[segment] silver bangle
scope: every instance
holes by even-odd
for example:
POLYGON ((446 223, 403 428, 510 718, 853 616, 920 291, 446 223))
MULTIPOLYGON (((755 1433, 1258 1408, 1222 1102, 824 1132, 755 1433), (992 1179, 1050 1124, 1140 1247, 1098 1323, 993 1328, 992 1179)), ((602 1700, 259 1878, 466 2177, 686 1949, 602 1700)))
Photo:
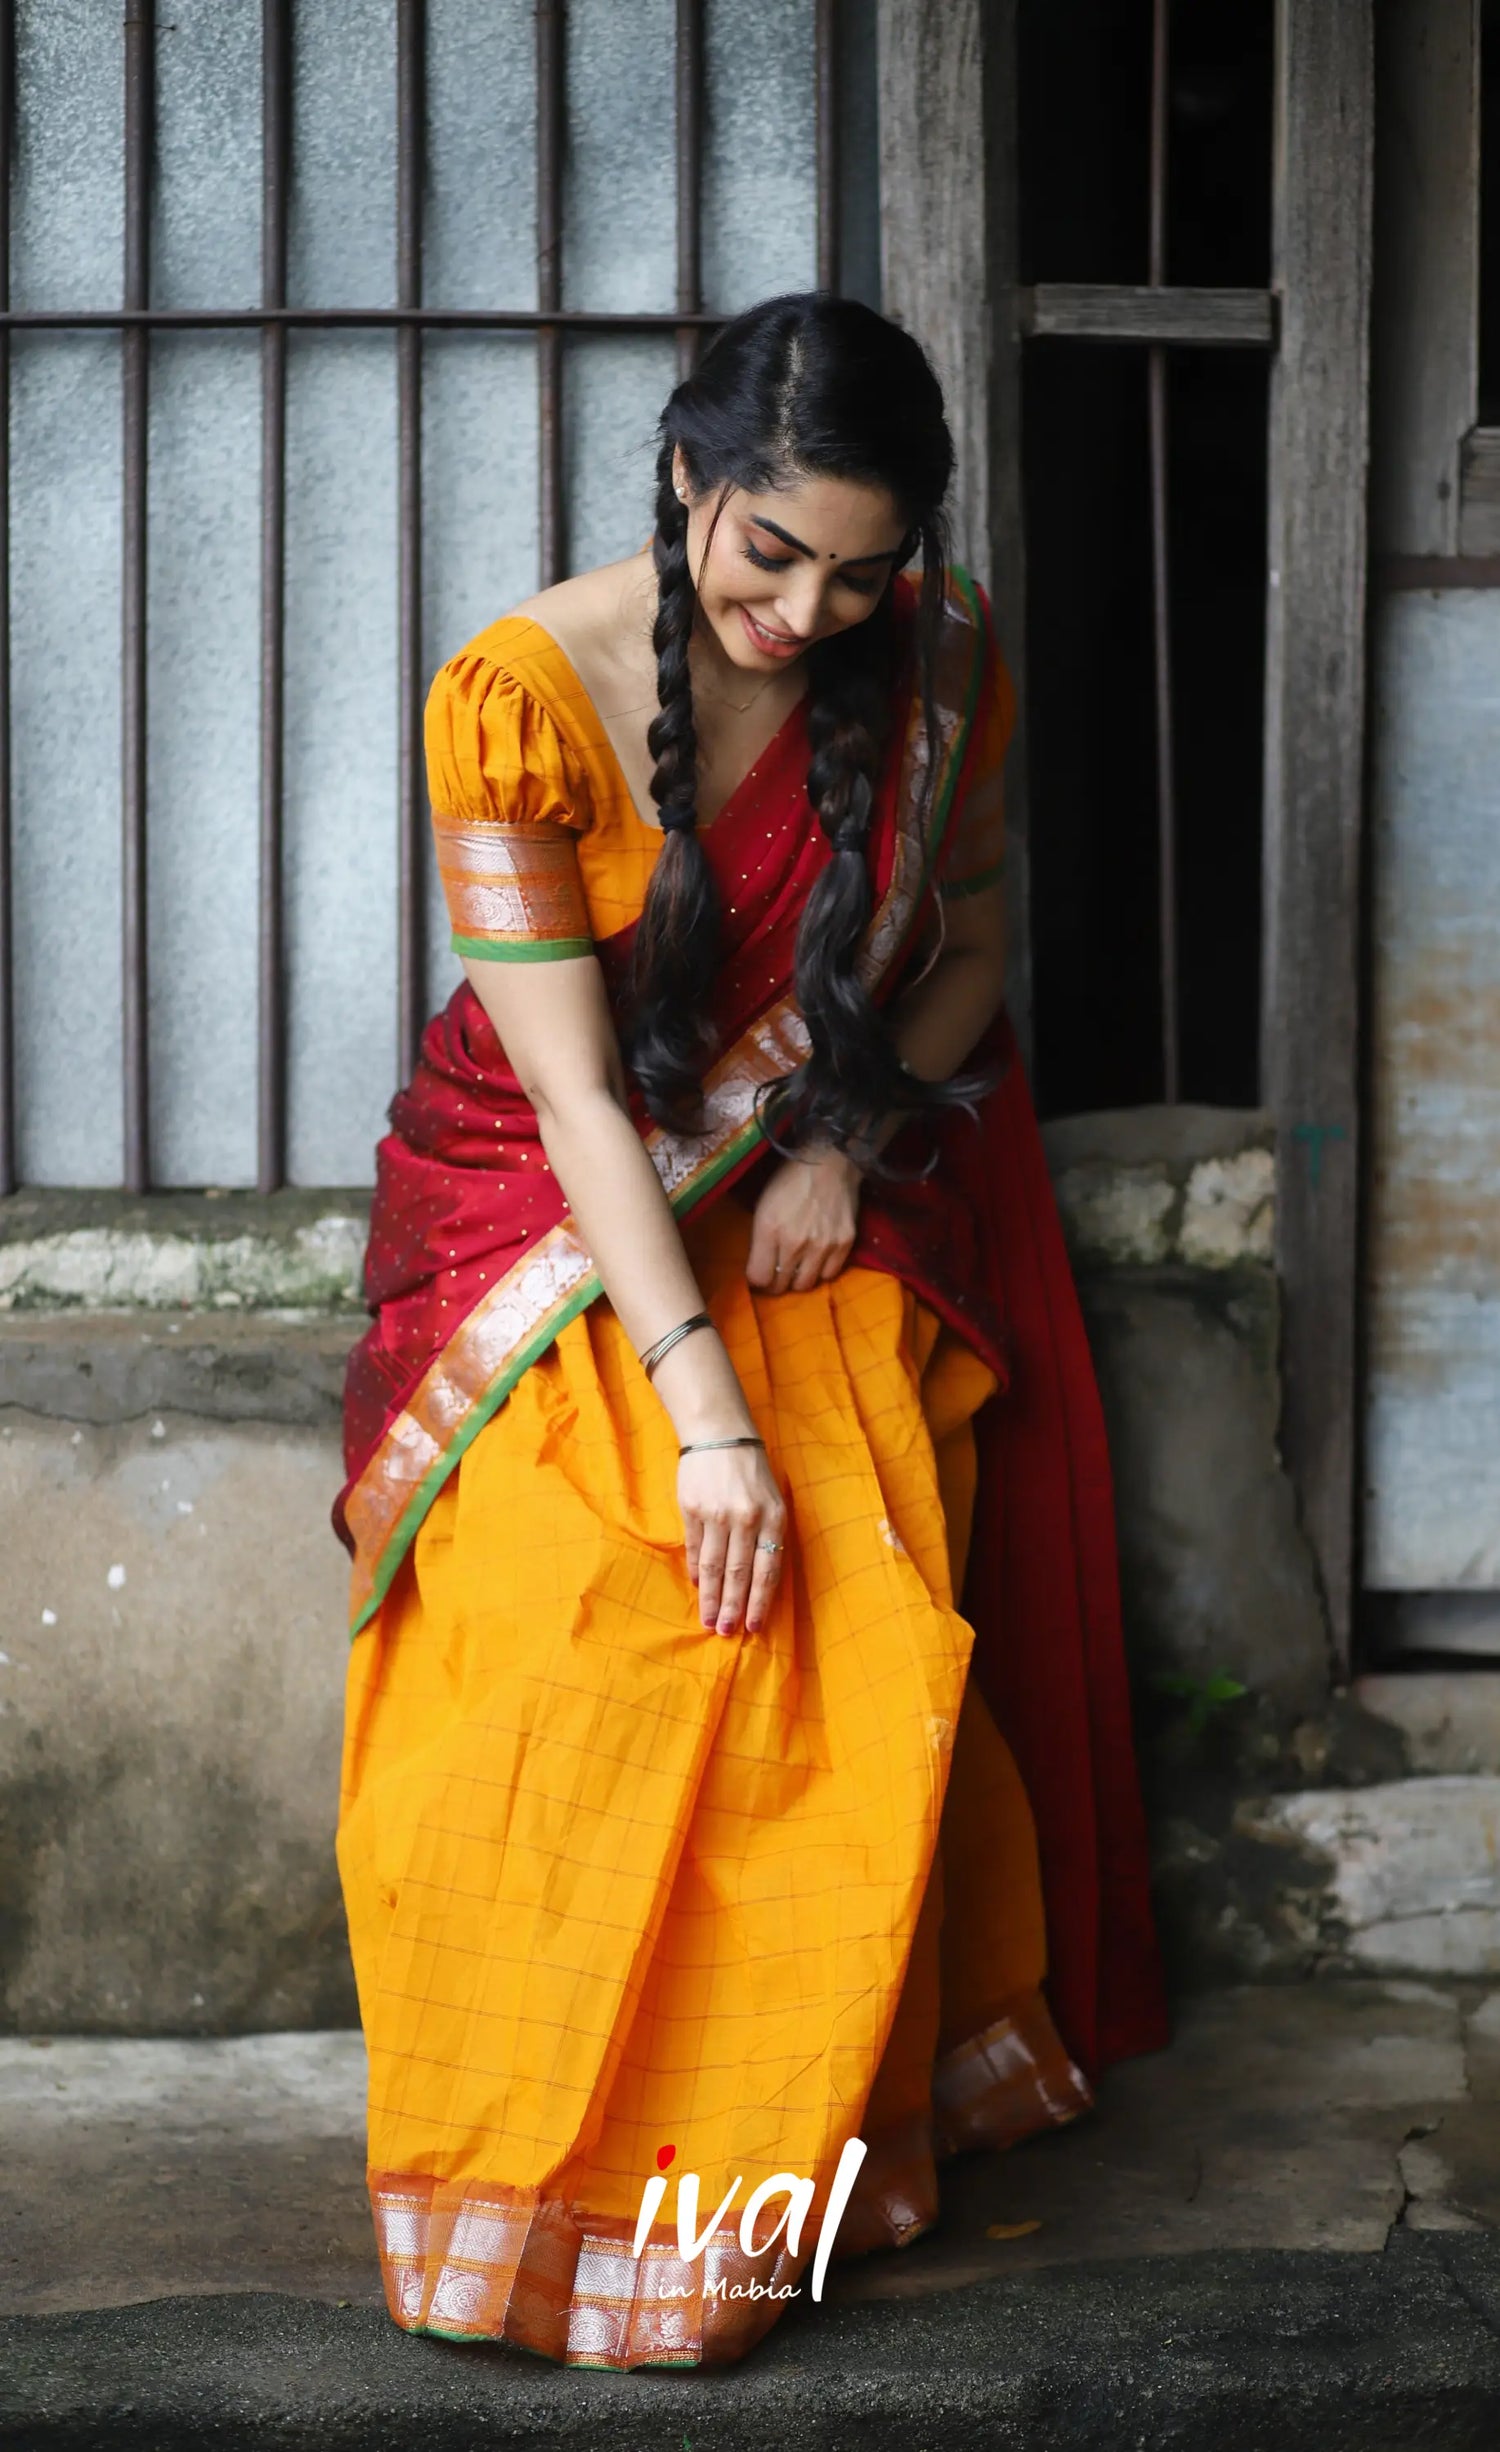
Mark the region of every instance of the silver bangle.
POLYGON ((697 1329, 713 1326, 711 1316, 706 1310, 680 1323, 646 1349, 639 1358, 649 1380, 657 1364, 674 1345, 697 1329))
POLYGON ((679 1458, 694 1452, 716 1449, 747 1447, 764 1448, 765 1441, 757 1435, 742 1435, 733 1437, 694 1442, 679 1447, 679 1458))

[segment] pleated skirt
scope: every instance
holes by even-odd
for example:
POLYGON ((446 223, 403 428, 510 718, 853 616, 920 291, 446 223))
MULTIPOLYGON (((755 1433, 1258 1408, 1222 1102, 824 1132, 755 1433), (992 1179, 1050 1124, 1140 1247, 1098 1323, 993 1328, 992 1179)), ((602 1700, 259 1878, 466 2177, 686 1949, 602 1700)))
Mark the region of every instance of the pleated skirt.
POLYGON ((390 2311, 405 2329, 516 2344, 567 2364, 615 2368, 724 2362, 741 2356, 809 2286, 818 2226, 793 2223, 792 2179, 822 2208, 849 2139, 867 2148, 831 2251, 841 2257, 917 2238, 937 2218, 936 2161, 1074 2117, 1091 2099, 1044 2007, 1044 1917, 1031 1813, 1014 1762, 968 1672, 973 1633, 955 1605, 975 1502, 974 1413, 995 1390, 991 1370, 892 1276, 858 1267, 807 1293, 758 1294, 744 1280, 750 1217, 730 1198, 686 1223, 689 1252, 790 1504, 781 1586, 763 1631, 727 1637, 702 1629, 681 1543, 674 1432, 610 1306, 600 1299, 532 1366, 438 1494, 378 1613, 350 1647, 338 1851, 369 2063, 369 2186, 390 2311), (660 2176, 667 2185, 635 2253, 643 2189, 660 2176), (746 2200, 776 2180, 748 2224, 746 2200))

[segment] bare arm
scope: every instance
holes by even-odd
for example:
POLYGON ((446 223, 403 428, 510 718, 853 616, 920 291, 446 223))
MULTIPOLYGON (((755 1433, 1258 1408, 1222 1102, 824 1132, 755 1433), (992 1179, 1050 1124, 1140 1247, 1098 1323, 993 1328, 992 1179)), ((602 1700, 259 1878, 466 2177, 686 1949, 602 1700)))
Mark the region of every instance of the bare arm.
MULTIPOLYGON (((930 969, 899 997, 891 1013, 895 1043, 903 1062, 926 1080, 943 1080, 959 1070, 1003 1002, 1004 889, 997 885, 945 905, 942 947, 930 969)), ((846 1263, 855 1238, 861 1177, 859 1165, 842 1151, 790 1159, 770 1178, 757 1205, 746 1278, 759 1290, 801 1290, 838 1274, 846 1263)), ((903 1119, 895 1116, 874 1138, 882 1147, 903 1119)))
MULTIPOLYGON (((594 1262, 606 1294, 638 1352, 704 1306, 665 1192, 627 1107, 623 1065, 599 965, 592 954, 542 963, 466 960, 463 966, 537 1115, 543 1148, 594 1262)), ((727 1633, 763 1623, 780 1561, 756 1539, 782 1539, 784 1505, 763 1451, 746 1448, 700 1453, 681 1460, 678 1489, 690 1572, 698 1584, 702 1622, 727 1633)), ((754 1433, 756 1428, 733 1365, 716 1331, 703 1329, 665 1355, 652 1380, 682 1443, 754 1433)))

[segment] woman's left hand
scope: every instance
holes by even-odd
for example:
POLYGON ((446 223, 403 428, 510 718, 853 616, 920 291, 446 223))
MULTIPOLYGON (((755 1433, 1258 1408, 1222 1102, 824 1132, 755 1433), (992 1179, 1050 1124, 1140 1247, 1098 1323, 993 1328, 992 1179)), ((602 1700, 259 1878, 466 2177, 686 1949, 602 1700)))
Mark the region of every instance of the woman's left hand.
POLYGON ((770 1177, 756 1203, 746 1278, 752 1287, 767 1292, 805 1291, 839 1273, 848 1259, 856 1234, 861 1177, 858 1167, 840 1151, 830 1151, 813 1158, 794 1157, 783 1161, 770 1177))

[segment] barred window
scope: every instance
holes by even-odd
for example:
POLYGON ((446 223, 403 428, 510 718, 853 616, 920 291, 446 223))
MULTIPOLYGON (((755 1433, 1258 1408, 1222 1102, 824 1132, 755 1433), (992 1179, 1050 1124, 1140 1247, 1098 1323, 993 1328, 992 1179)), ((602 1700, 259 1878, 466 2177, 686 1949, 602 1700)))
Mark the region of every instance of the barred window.
POLYGON ((0 1048, 0 1185, 358 1185, 419 1026, 456 977, 428 847, 418 716, 428 674, 469 635, 551 577, 635 550, 649 532, 651 432, 665 394, 705 328, 769 292, 823 280, 871 296, 876 282, 873 0, 486 0, 174 0, 17 0, 0 101, 9 201, 9 771, 8 1044, 0 1048))

